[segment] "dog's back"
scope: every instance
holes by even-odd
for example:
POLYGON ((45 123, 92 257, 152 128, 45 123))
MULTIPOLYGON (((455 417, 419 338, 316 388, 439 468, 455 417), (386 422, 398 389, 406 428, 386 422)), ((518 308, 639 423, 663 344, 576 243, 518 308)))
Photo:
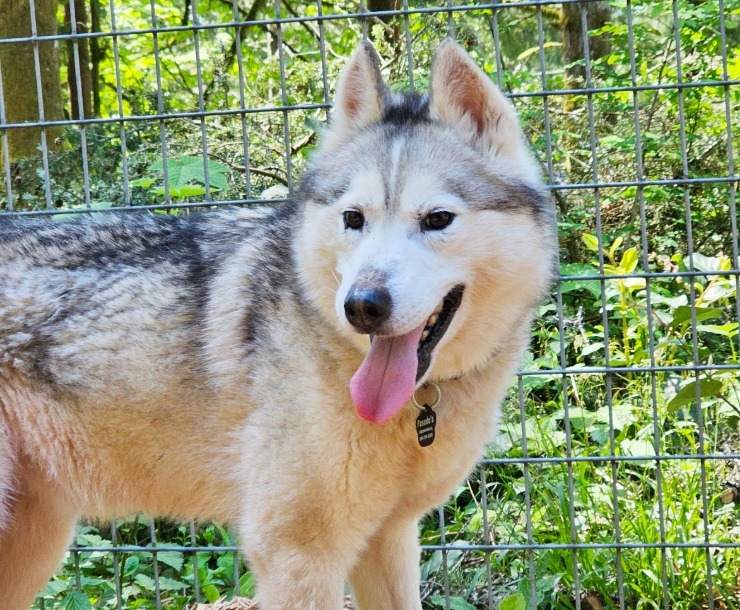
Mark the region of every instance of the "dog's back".
MULTIPOLYGON (((0 530, 7 519, 7 508, 20 460, 24 456, 75 491, 76 499, 91 511, 110 510, 110 500, 102 497, 119 497, 119 510, 133 510, 125 504, 132 494, 146 498, 146 487, 152 488, 151 496, 171 498, 159 506, 153 500, 148 510, 176 514, 177 502, 172 497, 190 493, 198 485, 211 485, 198 476, 188 491, 162 491, 182 486, 181 464, 176 463, 173 446, 203 434, 227 437, 224 420, 236 417, 217 408, 216 392, 207 369, 219 363, 208 363, 208 312, 221 305, 209 301, 210 286, 227 265, 233 264, 240 247, 249 237, 252 248, 260 251, 273 211, 267 209, 179 218, 147 214, 66 221, 4 222, 0 225, 0 506, 7 507, 5 517, 0 510, 0 530), (131 486, 131 471, 140 466, 146 476, 131 486), (200 410, 204 404, 213 404, 210 417, 204 418, 200 410), (96 468, 102 458, 108 461, 105 469, 96 468), (100 439, 100 446, 91 446, 91 439, 100 439)), ((244 288, 239 309, 249 311, 249 290, 244 288)), ((248 258, 242 258, 242 267, 251 264, 248 258)), ((196 494, 186 504, 195 505, 196 494)))
POLYGON ((205 257, 198 243, 199 223, 186 220, 142 215, 131 217, 62 222, 40 221, 17 223, 3 229, 0 247, 0 367, 46 387, 62 388, 69 395, 123 391, 134 395, 143 386, 161 382, 160 375, 176 373, 171 370, 151 370, 151 366, 162 367, 170 360, 157 353, 166 348, 175 352, 187 347, 187 337, 200 322, 209 265, 214 263, 205 257), (147 332, 156 333, 165 346, 144 338, 147 332))

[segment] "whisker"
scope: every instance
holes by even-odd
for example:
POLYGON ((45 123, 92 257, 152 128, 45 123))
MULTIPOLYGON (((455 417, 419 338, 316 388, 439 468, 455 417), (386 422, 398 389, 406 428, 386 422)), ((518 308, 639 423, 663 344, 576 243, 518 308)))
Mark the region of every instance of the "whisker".
POLYGON ((338 287, 341 283, 341 281, 339 278, 336 274, 334 270, 330 267, 328 267, 329 270, 332 275, 336 281, 338 287))

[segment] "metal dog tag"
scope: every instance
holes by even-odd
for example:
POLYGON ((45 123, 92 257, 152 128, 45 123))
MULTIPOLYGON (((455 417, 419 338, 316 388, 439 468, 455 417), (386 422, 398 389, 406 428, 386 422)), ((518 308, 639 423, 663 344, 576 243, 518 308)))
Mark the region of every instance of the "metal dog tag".
POLYGON ((419 445, 422 447, 430 446, 434 442, 435 436, 436 419, 436 414, 430 405, 425 404, 416 420, 416 426, 419 445))

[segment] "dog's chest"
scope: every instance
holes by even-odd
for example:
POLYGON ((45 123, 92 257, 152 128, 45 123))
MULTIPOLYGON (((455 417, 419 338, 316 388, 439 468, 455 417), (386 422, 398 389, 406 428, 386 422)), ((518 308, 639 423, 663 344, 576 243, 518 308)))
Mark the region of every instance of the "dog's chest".
POLYGON ((465 409, 455 408, 448 405, 439 405, 433 413, 417 410, 403 420, 402 446, 396 449, 403 453, 404 473, 402 480, 402 502, 417 512, 423 512, 446 500, 452 490, 469 472, 484 451, 493 431, 494 413, 488 412, 479 405, 466 405, 465 409), (435 419, 433 442, 429 442, 430 417, 435 419))

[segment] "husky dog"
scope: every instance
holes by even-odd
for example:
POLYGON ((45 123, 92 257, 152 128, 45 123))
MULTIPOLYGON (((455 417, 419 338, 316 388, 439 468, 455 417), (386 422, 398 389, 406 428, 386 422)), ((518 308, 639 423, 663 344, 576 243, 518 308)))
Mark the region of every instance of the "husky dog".
POLYGON ((420 610, 417 522, 464 478, 494 433, 500 401, 526 347, 534 309, 551 278, 556 250, 552 207, 509 102, 457 44, 447 39, 435 51, 429 95, 400 95, 385 87, 372 45, 361 43, 340 76, 332 123, 291 201, 280 207, 227 211, 182 218, 141 214, 62 222, 3 221, 0 232, 0 609, 25 610, 57 566, 81 515, 110 517, 138 512, 235 523, 257 581, 261 610, 340 609, 347 579, 361 610, 420 610))

